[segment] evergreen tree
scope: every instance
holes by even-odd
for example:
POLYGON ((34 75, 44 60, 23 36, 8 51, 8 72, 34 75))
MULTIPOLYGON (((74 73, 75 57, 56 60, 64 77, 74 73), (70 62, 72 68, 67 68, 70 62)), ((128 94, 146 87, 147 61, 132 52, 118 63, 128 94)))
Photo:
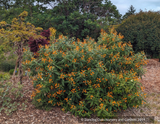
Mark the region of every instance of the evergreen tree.
POLYGON ((143 51, 148 55, 155 57, 155 58, 158 57, 160 58, 160 36, 159 38, 160 32, 160 27, 158 26, 160 23, 160 13, 158 12, 154 12, 150 11, 146 12, 140 11, 139 13, 135 14, 134 15, 129 17, 123 21, 120 25, 114 26, 117 33, 122 33, 120 34, 124 35, 124 39, 122 39, 123 42, 127 42, 130 41, 133 46, 133 50, 135 51, 135 53, 145 50, 143 51))
POLYGON ((123 16, 123 20, 126 19, 131 15, 135 14, 135 10, 136 11, 133 6, 134 5, 131 5, 128 11, 129 12, 125 12, 127 13, 123 16))
MULTIPOLYGON (((100 24, 98 20, 97 22, 98 17, 105 18, 106 18, 110 21, 115 20, 119 20, 121 16, 116 8, 110 1, 106 0, 105 0, 105 4, 102 4, 102 0, 82 0, 78 1, 76 0, 70 1, 62 0, 64 1, 56 0, 60 3, 52 10, 52 14, 54 18, 52 22, 50 27, 55 27, 57 30, 57 35, 61 34, 61 33, 65 35, 69 34, 70 36, 69 35, 70 38, 73 37, 83 40, 84 37, 85 39, 87 35, 97 40, 97 39, 99 36, 100 31, 103 27, 104 30, 104 26, 100 21, 100 24)), ((106 26, 105 26, 106 29, 108 27, 106 26)), ((107 22, 104 23, 107 24, 107 22)))

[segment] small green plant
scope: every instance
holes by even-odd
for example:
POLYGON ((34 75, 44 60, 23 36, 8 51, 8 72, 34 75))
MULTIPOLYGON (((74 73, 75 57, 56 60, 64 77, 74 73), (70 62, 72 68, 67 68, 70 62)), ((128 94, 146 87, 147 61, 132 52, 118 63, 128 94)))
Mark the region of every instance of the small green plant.
POLYGON ((10 75, 13 75, 14 69, 11 69, 9 72, 10 75))
POLYGON ((0 75, 0 81, 4 81, 10 79, 10 74, 8 73, 3 73, 1 74, 0 75))
MULTIPOLYGON (((15 101, 20 98, 23 98, 23 94, 21 93, 22 89, 23 86, 18 83, 18 87, 16 89, 11 82, 7 82, 7 83, 3 81, 1 82, 0 83, 0 111, 1 113, 4 109, 5 114, 8 115, 9 115, 13 112, 17 110, 17 108, 19 108, 20 103, 16 102, 15 101)), ((25 104, 24 106, 26 107, 25 104)))
MULTIPOLYGON (((10 75, 13 75, 14 69, 11 69, 9 72, 10 75)), ((18 74, 18 70, 19 70, 18 68, 15 72, 16 76, 18 74)))
POLYGON ((66 37, 60 36, 56 43, 43 47, 44 46, 39 46, 40 50, 35 54, 38 56, 35 60, 34 55, 29 51, 25 51, 23 55, 23 67, 28 70, 28 74, 33 81, 33 85, 35 89, 32 95, 34 105, 39 108, 45 109, 52 106, 62 106, 64 111, 70 111, 77 116, 84 117, 89 117, 93 113, 97 113, 97 116, 101 118, 109 118, 114 117, 115 113, 119 110, 125 110, 129 107, 139 107, 145 101, 143 91, 142 93, 143 88, 142 88, 140 83, 138 77, 143 75, 143 70, 142 65, 146 64, 144 51, 135 55, 130 43, 122 43, 121 40, 124 37, 115 33, 112 29, 109 35, 102 30, 102 32, 97 43, 92 39, 88 37, 82 43, 78 38, 76 43, 73 39, 69 39, 66 37))
POLYGON ((4 71, 5 72, 10 72, 8 71, 15 68, 15 64, 13 64, 13 62, 4 61, 2 62, 1 62, 0 66, 0 70, 4 71))

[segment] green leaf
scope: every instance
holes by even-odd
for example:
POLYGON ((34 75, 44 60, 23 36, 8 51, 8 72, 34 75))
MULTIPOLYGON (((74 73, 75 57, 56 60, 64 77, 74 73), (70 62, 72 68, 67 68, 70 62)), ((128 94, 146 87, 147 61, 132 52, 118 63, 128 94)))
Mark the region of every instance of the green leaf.
POLYGON ((64 80, 62 78, 62 86, 66 86, 64 84, 64 80))
POLYGON ((60 73, 56 70, 55 70, 52 72, 58 75, 60 75, 60 73))
POLYGON ((56 65, 53 66, 55 66, 59 69, 61 70, 62 68, 56 65))
POLYGON ((69 90, 71 90, 71 84, 69 84, 69 90))
POLYGON ((100 116, 102 112, 102 110, 100 110, 97 112, 97 116, 100 116))
POLYGON ((111 111, 112 109, 112 107, 110 105, 108 108, 108 111, 111 111))
POLYGON ((93 100, 90 105, 90 108, 93 104, 93 100))

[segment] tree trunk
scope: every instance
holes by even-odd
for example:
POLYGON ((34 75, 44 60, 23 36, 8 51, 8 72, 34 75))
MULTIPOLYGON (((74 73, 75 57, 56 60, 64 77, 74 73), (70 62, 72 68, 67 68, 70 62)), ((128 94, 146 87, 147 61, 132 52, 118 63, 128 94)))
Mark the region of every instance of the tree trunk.
POLYGON ((22 50, 23 46, 22 42, 24 41, 20 42, 20 47, 19 51, 20 49, 19 60, 19 73, 20 83, 22 84, 23 73, 22 70, 22 50))
POLYGON ((16 77, 15 74, 16 69, 17 71, 17 66, 19 61, 19 57, 16 62, 16 64, 12 77, 12 81, 15 82, 16 77))

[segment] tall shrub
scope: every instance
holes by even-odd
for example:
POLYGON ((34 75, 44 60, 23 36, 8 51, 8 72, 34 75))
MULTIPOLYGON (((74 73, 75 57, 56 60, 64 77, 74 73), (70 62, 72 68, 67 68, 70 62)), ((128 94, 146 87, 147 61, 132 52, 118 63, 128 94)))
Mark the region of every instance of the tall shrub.
POLYGON ((71 111, 72 113, 81 117, 90 117, 91 113, 96 113, 98 117, 103 118, 108 118, 113 117, 118 110, 126 109, 129 107, 138 107, 144 103, 144 99, 143 88, 139 82, 139 76, 142 76, 143 72, 142 66, 147 62, 144 61, 145 57, 144 52, 136 54, 135 55, 130 43, 122 43, 121 40, 124 37, 119 34, 118 36, 112 29, 109 35, 102 30, 102 31, 97 43, 92 39, 88 37, 82 43, 78 38, 76 43, 74 39, 70 39, 61 35, 58 40, 54 43, 49 45, 41 46, 38 52, 39 57, 35 59, 30 51, 25 51, 23 59, 23 66, 28 69, 30 78, 33 80, 33 85, 35 89, 31 97, 32 97, 34 105, 39 108, 48 109, 48 107, 57 106, 63 106, 62 111, 71 111))
POLYGON ((160 59, 160 25, 160 16, 159 12, 151 12, 153 11, 143 12, 142 11, 136 14, 131 16, 125 20, 124 20, 122 24, 115 26, 114 26, 117 32, 122 34, 123 36, 124 34, 124 39, 121 41, 126 42, 131 41, 132 46, 133 44, 133 49, 136 53, 142 51, 143 49, 145 53, 154 57, 159 57, 160 59))

